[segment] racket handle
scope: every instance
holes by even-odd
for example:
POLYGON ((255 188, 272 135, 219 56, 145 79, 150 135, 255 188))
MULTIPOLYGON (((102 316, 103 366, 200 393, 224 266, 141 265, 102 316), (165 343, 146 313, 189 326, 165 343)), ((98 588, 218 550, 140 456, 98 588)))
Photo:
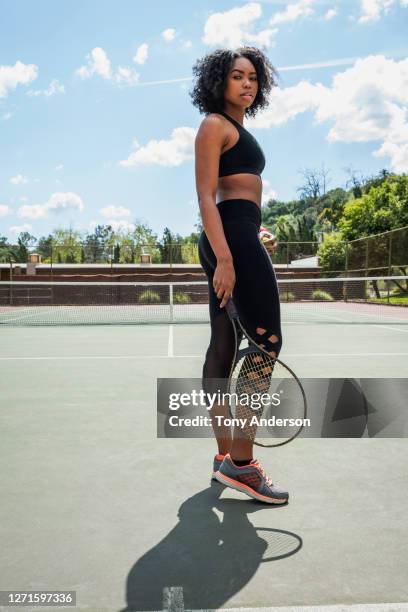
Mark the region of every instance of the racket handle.
POLYGON ((225 306, 227 312, 231 319, 237 319, 238 317, 238 313, 236 309, 235 305, 231 297, 229 299, 225 306))

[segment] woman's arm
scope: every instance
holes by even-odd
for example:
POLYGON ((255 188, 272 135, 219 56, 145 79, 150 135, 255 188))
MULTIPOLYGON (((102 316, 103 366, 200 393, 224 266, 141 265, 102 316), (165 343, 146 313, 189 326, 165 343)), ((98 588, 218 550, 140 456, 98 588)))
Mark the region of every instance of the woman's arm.
POLYGON ((224 306, 231 295, 235 280, 235 274, 232 256, 226 240, 220 215, 216 205, 216 195, 218 183, 219 161, 221 150, 225 140, 223 133, 223 124, 220 118, 210 115, 203 120, 198 131, 195 142, 195 161, 196 187, 203 227, 217 260, 217 266, 214 274, 213 285, 218 298, 222 299, 220 307, 224 306))

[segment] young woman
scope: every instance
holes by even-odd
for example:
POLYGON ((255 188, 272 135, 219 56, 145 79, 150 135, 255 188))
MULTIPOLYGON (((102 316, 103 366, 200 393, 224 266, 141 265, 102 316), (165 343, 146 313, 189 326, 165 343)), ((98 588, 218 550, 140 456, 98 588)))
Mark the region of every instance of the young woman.
MULTIPOLYGON (((203 368, 203 388, 208 392, 221 390, 220 379, 227 383, 234 355, 235 343, 232 324, 224 307, 232 294, 242 322, 254 340, 273 356, 278 356, 282 343, 279 296, 274 270, 269 257, 260 240, 262 180, 260 176, 265 164, 264 154, 258 143, 243 125, 244 116, 255 116, 258 109, 267 106, 269 93, 275 84, 276 71, 262 52, 255 47, 243 47, 234 51, 219 49, 198 61, 192 69, 197 79, 191 94, 193 104, 206 115, 199 128, 195 144, 197 193, 204 230, 199 238, 199 251, 200 261, 208 278, 211 337, 203 368)), ((266 503, 286 503, 289 494, 271 481, 252 454, 252 441, 242 436, 232 436, 229 427, 215 427, 213 418, 213 425, 218 444, 218 454, 214 457, 213 477, 220 473, 230 482, 230 486, 266 503)), ((216 405, 211 411, 210 416, 228 416, 227 405, 216 405)))

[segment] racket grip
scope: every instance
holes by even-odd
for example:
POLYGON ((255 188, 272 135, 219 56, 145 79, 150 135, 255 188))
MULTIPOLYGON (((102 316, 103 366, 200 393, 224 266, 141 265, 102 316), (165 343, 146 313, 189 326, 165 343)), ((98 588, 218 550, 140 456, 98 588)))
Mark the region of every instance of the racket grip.
POLYGON ((238 313, 236 309, 235 305, 231 297, 229 299, 225 306, 227 312, 231 319, 237 319, 238 317, 238 313))

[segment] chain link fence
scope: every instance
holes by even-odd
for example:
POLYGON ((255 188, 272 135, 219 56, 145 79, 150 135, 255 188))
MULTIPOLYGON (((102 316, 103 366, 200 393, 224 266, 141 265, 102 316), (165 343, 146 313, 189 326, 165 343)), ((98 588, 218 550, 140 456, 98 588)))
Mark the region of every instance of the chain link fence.
MULTIPOLYGON (((13 245, 7 250, 0 253, 0 262, 13 265, 34 260, 37 253, 41 258, 41 263, 50 264, 51 268, 58 264, 109 264, 112 270, 116 264, 159 264, 171 266, 175 264, 200 264, 197 243, 184 243, 116 244, 87 243, 61 245, 49 243, 24 247, 13 245)), ((341 243, 344 247, 344 257, 336 268, 325 268, 324 272, 329 276, 377 276, 408 275, 408 226, 375 235, 341 243)), ((280 242, 272 258, 274 264, 285 265, 288 269, 294 267, 317 267, 319 262, 319 246, 325 242, 310 241, 308 242, 280 242)))

